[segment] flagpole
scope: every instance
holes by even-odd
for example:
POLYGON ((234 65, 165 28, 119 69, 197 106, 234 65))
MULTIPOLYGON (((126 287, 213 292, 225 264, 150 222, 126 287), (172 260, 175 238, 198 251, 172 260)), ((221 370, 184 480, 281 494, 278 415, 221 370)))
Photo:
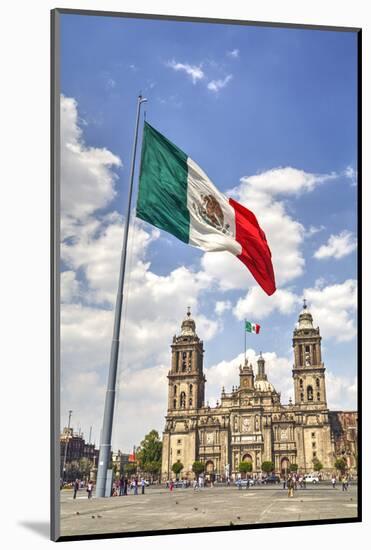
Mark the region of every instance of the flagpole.
POLYGON ((131 166, 129 182, 128 202, 124 228, 123 244, 122 248, 120 266, 118 288, 116 301, 114 325, 108 378, 105 403, 102 432, 100 445, 96 489, 96 497, 104 497, 106 492, 107 471, 110 463, 112 430, 115 399, 117 372, 120 338, 121 317, 122 311, 123 295, 127 250, 129 224, 132 196, 139 125, 141 104, 148 101, 140 95, 137 97, 137 111, 131 162, 131 166))
POLYGON ((244 321, 244 366, 246 363, 246 318, 244 321))

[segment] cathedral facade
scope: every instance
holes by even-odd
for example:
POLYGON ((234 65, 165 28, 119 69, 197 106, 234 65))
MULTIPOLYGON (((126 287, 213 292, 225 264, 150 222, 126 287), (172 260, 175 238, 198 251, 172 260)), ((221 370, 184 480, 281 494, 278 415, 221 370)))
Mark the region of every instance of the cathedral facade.
POLYGON ((181 326, 180 335, 174 336, 171 348, 171 368, 168 374, 168 407, 163 435, 162 468, 162 480, 173 478, 172 467, 175 462, 183 463, 182 477, 193 478, 192 463, 197 460, 205 463, 205 475, 213 479, 237 476, 240 462, 251 461, 253 474, 260 474, 262 462, 273 461, 276 473, 288 472, 291 464, 297 464, 300 472, 312 472, 315 460, 322 462, 324 474, 333 472, 336 458, 344 455, 350 468, 355 468, 357 448, 357 414, 353 412, 328 411, 326 395, 325 366, 322 360, 320 329, 314 327, 312 316, 305 303, 292 337, 294 360, 292 372, 294 391, 294 402, 285 405, 281 403, 281 397, 268 379, 262 354, 258 357, 256 374, 247 360, 239 368, 239 384, 228 393, 222 387, 221 396, 215 407, 205 406, 205 390, 206 378, 203 371, 204 344, 197 335, 195 322, 189 311, 181 326), (341 430, 345 419, 354 426, 354 430, 341 430))

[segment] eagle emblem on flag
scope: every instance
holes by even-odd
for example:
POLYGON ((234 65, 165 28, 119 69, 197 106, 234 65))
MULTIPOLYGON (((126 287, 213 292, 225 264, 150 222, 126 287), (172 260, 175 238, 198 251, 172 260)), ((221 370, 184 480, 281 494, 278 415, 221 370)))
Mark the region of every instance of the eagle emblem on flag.
POLYGON ((224 216, 223 211, 218 201, 215 196, 210 194, 206 195, 201 195, 201 202, 193 203, 193 207, 196 213, 202 221, 215 228, 223 233, 230 233, 229 229, 231 225, 227 224, 224 225, 224 216))

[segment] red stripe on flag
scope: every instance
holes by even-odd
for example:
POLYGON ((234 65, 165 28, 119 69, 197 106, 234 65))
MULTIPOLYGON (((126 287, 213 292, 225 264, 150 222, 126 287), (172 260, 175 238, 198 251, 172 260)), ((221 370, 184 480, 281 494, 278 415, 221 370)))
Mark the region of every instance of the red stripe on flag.
POLYGON ((256 334, 259 334, 260 330, 260 325, 259 324, 255 324, 256 328, 256 334))
POLYGON ((255 215, 249 210, 230 197, 229 202, 235 211, 236 239, 242 246, 242 252, 238 257, 246 266, 250 271, 257 282, 268 295, 272 295, 276 291, 274 271, 271 259, 271 254, 264 231, 260 227, 255 215))

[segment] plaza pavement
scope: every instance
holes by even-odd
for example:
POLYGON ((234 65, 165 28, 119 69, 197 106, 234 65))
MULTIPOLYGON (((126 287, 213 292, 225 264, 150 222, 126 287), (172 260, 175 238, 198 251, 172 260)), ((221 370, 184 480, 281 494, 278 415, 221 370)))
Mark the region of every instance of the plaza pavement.
POLYGON ((351 485, 347 492, 342 492, 340 484, 334 490, 328 483, 296 490, 294 498, 288 498, 287 491, 280 486, 260 486, 239 490, 235 486, 206 488, 195 491, 191 488, 183 489, 175 489, 171 494, 168 489, 154 486, 147 488, 145 495, 134 495, 88 500, 84 490, 79 491, 75 501, 72 497, 72 491, 65 490, 61 492, 61 536, 124 532, 195 528, 213 526, 222 526, 278 522, 333 519, 338 518, 353 518, 357 516, 357 487, 351 485))

